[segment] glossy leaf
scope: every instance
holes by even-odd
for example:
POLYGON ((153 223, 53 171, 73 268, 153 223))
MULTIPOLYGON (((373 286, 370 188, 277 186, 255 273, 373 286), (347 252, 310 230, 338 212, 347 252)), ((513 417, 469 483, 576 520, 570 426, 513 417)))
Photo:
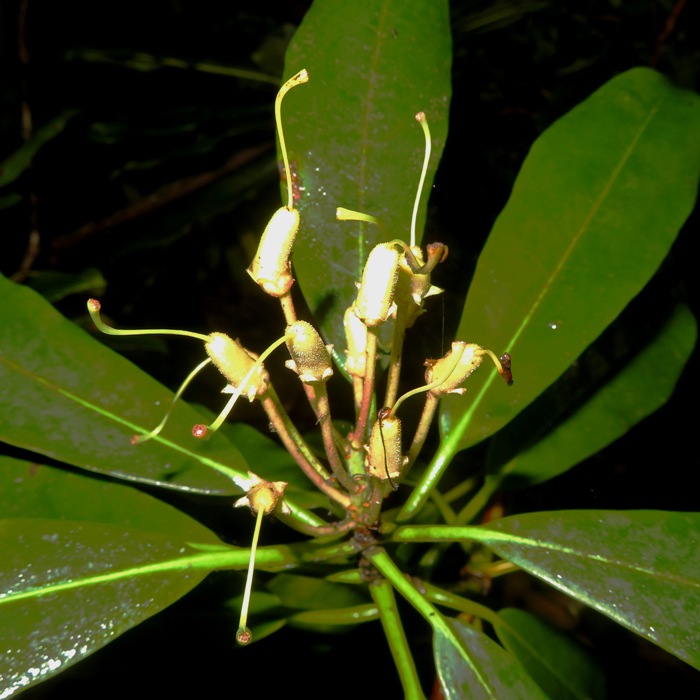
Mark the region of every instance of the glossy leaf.
MULTIPOLYGON (((251 551, 232 547, 210 540, 190 543, 155 531, 130 529, 120 525, 97 522, 33 518, 0 519, 0 549, 3 553, 3 566, 0 572, 0 645, 4 652, 0 659, 0 676, 3 680, 5 696, 39 682, 75 663, 103 646, 123 632, 166 607, 190 590, 210 572, 219 569, 246 569, 251 551)), ((351 545, 323 546, 302 544, 258 548, 255 565, 262 569, 275 570, 352 555, 351 545)))
POLYGON ((358 587, 334 583, 313 577, 290 574, 280 574, 268 583, 267 588, 278 597, 282 605, 290 609, 303 610, 323 610, 335 608, 342 608, 367 603, 367 598, 358 587))
POLYGON ((242 492, 231 479, 246 476, 249 467, 234 445, 218 435, 208 442, 199 441, 191 436, 191 426, 202 421, 202 416, 183 403, 177 406, 168 425, 160 436, 138 446, 130 445, 131 436, 139 432, 147 432, 159 423, 173 395, 149 376, 65 319, 37 294, 0 276, 0 393, 5 397, 0 404, 0 439, 11 444, 78 467, 128 480, 157 484, 164 487, 209 493, 233 494, 242 492))
POLYGON ((81 521, 122 526, 128 528, 168 535, 176 540, 221 545, 220 540, 207 528, 175 508, 130 486, 123 485, 39 463, 0 456, 0 512, 7 518, 30 518, 81 521))
POLYGON ((467 397, 448 397, 442 408, 441 427, 445 442, 444 455, 474 444, 498 430, 522 410, 565 371, 582 351, 610 324, 655 272, 695 203, 700 167, 700 97, 675 87, 651 69, 638 68, 619 75, 550 127, 535 143, 520 172, 507 205, 499 217, 478 262, 457 334, 462 339, 512 354, 515 385, 507 389, 493 370, 484 366, 470 379, 467 397))
POLYGON ((434 651, 436 667, 444 696, 448 700, 509 698, 527 700, 535 700, 547 697, 513 656, 481 632, 470 626, 453 619, 444 619, 444 625, 434 626, 434 651))
POLYGON ((578 643, 570 636, 550 626, 539 618, 525 611, 513 608, 499 610, 498 618, 500 622, 495 625, 495 630, 501 643, 519 660, 538 684, 550 697, 562 700, 602 700, 605 696, 605 679, 601 670, 578 643))
MULTIPOLYGON (((251 616, 258 615, 270 615, 278 612, 282 606, 278 597, 270 593, 263 590, 256 590, 255 595, 251 596, 249 606, 249 613, 251 616)), ((243 594, 228 599, 225 604, 226 608, 236 612, 236 614, 240 613, 243 600, 243 594)))
MULTIPOLYGON (((425 189, 428 193, 446 137, 450 94, 451 46, 448 3, 444 0, 406 0, 401 3, 375 0, 359 5, 338 0, 317 0, 309 9, 286 54, 285 79, 306 67, 311 80, 288 94, 282 107, 285 135, 300 200, 301 226, 292 258, 298 282, 327 339, 335 344, 337 355, 342 359, 345 343, 341 325, 344 311, 353 301, 366 257, 376 243, 398 237, 408 242, 413 205, 424 153, 424 136, 413 116, 420 111, 426 112, 431 127, 433 151, 425 189), (335 212, 338 205, 379 217, 385 230, 352 222, 336 222, 335 212)), ((418 234, 419 243, 425 217, 425 196, 419 213, 418 234)))
POLYGON ((291 615, 288 620, 289 624, 300 628, 312 630, 319 633, 334 632, 344 632, 346 627, 377 620, 380 616, 377 608, 372 602, 345 608, 315 609, 307 610, 291 615))
POLYGON ((574 413, 540 440, 504 463, 501 454, 512 453, 512 447, 517 438, 512 434, 519 429, 517 419, 495 436, 489 454, 489 480, 497 482, 498 487, 512 488, 535 484, 557 476, 599 451, 623 435, 633 426, 662 406, 670 397, 697 340, 697 322, 688 307, 680 306, 654 340, 641 350, 639 354, 574 413))
POLYGON ((697 644, 697 621, 700 608, 700 514, 657 511, 590 511, 543 512, 507 517, 479 527, 408 526, 400 528, 393 534, 396 541, 457 541, 469 539, 484 543, 499 555, 653 642, 697 668, 700 668, 700 650, 697 644))
POLYGON ((3 566, 0 575, 0 644, 3 650, 0 665, 4 694, 31 686, 81 660, 133 626, 173 603, 203 579, 210 569, 192 565, 197 551, 167 535, 98 523, 37 519, 9 519, 0 521, 0 541, 3 553, 3 566))

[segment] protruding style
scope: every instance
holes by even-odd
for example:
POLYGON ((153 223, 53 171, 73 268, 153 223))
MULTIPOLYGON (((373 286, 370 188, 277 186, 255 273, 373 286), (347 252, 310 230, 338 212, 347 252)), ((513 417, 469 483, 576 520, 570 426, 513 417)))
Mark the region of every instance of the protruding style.
POLYGON ((278 504, 288 483, 282 481, 270 482, 262 479, 250 471, 247 485, 248 491, 246 495, 235 502, 234 507, 248 506, 256 517, 256 522, 251 547, 251 551, 238 629, 236 633, 236 639, 240 645, 246 645, 252 641, 252 633, 247 626, 247 618, 251 595, 256 553, 263 516, 271 514, 278 506, 282 512, 290 513, 289 509, 283 501, 278 504))
POLYGON ((299 212, 294 207, 294 197, 288 157, 281 119, 281 104, 284 97, 290 89, 298 85, 308 82, 310 76, 305 69, 286 81, 278 93, 275 104, 275 115, 279 140, 287 181, 288 198, 287 205, 280 208, 273 215, 263 233, 255 256, 247 272, 262 289, 271 296, 281 297, 288 293, 294 281, 289 258, 299 227, 299 212))

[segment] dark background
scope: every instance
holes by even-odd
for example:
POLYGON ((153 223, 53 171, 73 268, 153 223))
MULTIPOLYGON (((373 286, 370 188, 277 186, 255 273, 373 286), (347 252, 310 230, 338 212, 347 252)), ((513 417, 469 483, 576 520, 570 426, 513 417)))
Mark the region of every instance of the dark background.
MULTIPOLYGON (((174 327, 202 331, 233 326, 249 347, 264 347, 278 332, 279 314, 244 274, 265 221, 280 202, 273 118, 274 85, 188 68, 161 67, 157 60, 167 57, 281 75, 284 45, 308 7, 308 2, 216 2, 201 0, 2 2, 0 6, 0 161, 22 145, 23 138, 67 110, 75 110, 66 127, 37 154, 30 169, 0 195, 19 194, 16 204, 0 209, 0 271, 50 293, 63 313, 84 324, 84 296, 98 293, 106 310, 123 327, 174 327), (87 269, 93 282, 70 296, 59 290, 87 269), (26 257, 32 228, 39 232, 37 251, 26 257)), ((453 1, 454 79, 450 134, 430 202, 427 239, 445 241, 451 249, 438 283, 451 290, 425 331, 442 340, 456 327, 469 275, 529 146, 543 129, 617 73, 637 65, 654 66, 683 87, 700 88, 700 12, 696 1, 600 0, 481 2, 453 1)), ((294 692, 307 697, 349 697, 351 687, 366 697, 401 697, 393 663, 376 623, 340 635, 318 635, 287 629, 243 651, 235 646, 236 613, 222 611, 222 602, 241 591, 241 579, 220 573, 183 600, 58 677, 26 693, 25 697, 144 697, 153 693, 201 697, 258 693, 263 697, 294 692)), ((697 383, 696 353, 670 402, 609 448, 557 479, 502 500, 508 512, 578 508, 650 508, 697 511, 694 402, 697 383)), ((594 613, 587 612, 578 631, 608 674, 610 698, 637 694, 644 698, 700 690, 698 673, 594 613)), ((697 313, 697 277, 691 241, 699 224, 696 210, 645 296, 629 309, 628 324, 637 327, 681 298, 697 313)), ((199 360, 199 348, 150 340, 119 349, 172 389, 199 360)), ((554 623, 566 604, 542 586, 522 581, 495 590, 502 600, 539 610, 542 603, 554 623)), ((421 669, 429 673, 431 658, 429 631, 407 610, 408 627, 421 669)), ((207 403, 219 388, 205 379, 190 391, 192 400, 207 403)), ((265 427, 256 408, 239 407, 243 418, 265 427)), ((270 542, 284 536, 284 527, 267 527, 270 542)), ((195 514, 210 506, 191 502, 178 504, 195 514)))

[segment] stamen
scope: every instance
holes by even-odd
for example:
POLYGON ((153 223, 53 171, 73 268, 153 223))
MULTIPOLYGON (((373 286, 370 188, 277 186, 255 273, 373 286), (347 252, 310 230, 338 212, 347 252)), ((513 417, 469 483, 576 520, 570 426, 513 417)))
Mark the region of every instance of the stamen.
POLYGON ((238 385, 231 392, 232 395, 224 408, 213 423, 209 426, 202 424, 196 424, 192 429, 192 434, 195 438, 202 439, 207 439, 216 432, 228 416, 238 399, 245 390, 248 383, 267 357, 278 347, 285 342, 287 336, 283 336, 274 342, 257 358, 247 373, 238 385))
MULTIPOLYGON (((238 629, 236 633, 236 638, 239 644, 245 645, 252 641, 252 634, 247 625, 247 618, 251 595, 256 553, 263 515, 272 513, 278 505, 278 501, 282 497, 287 484, 286 482, 268 482, 249 471, 249 487, 247 495, 237 501, 233 507, 248 505, 257 516, 255 528, 251 545, 251 551, 238 629)), ((290 512, 285 503, 281 501, 280 508, 281 512, 286 513, 290 512)))
MULTIPOLYGON (((400 397, 396 401, 391 409, 390 416, 394 417, 399 406, 408 398, 419 393, 429 391, 444 382, 444 376, 443 376, 423 386, 415 388, 405 393, 400 397)), ((457 366, 461 359, 461 355, 454 352, 451 361, 447 366, 445 376, 449 376, 457 366)))

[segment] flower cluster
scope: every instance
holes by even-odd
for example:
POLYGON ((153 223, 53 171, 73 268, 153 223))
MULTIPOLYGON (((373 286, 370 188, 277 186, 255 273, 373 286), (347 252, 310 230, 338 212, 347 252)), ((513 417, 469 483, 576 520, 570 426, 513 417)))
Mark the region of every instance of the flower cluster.
MULTIPOLYGON (((179 397, 200 370, 211 363, 226 381, 223 391, 231 397, 212 425, 195 425, 191 431, 195 438, 209 438, 225 420, 241 396, 260 403, 272 427, 304 473, 331 501, 337 518, 323 527, 303 526, 290 520, 290 524, 313 536, 352 530, 366 532, 378 529, 382 504, 392 489, 396 490, 421 451, 440 398, 449 393, 464 394, 467 379, 488 356, 509 385, 512 381, 509 355, 496 356, 493 352, 470 342, 455 341, 444 357, 426 361, 425 384, 397 398, 405 331, 413 326, 423 310, 426 299, 443 291, 431 282, 432 271, 447 257, 447 246, 435 242, 423 249, 416 245, 417 212, 430 157, 431 138, 425 113, 415 115, 425 135, 425 156, 414 206, 408 243, 399 239, 381 243, 369 253, 354 299, 343 316, 346 339, 344 370, 353 383, 355 421, 351 430, 343 432, 333 423, 326 383, 333 373, 331 349, 311 323, 297 318, 291 291, 294 283, 290 254, 303 221, 295 206, 291 178, 287 180, 288 203, 273 214, 247 272, 265 293, 279 299, 287 323, 282 336, 258 355, 224 333, 203 334, 166 329, 119 330, 105 324, 100 317, 100 302, 90 299, 87 307, 98 329, 113 336, 155 333, 191 337, 203 342, 207 357, 184 380, 160 424, 148 433, 134 437, 135 444, 158 436, 179 397), (298 375, 319 424, 325 455, 321 458, 301 436, 279 400, 263 362, 281 345, 286 345, 290 357, 284 364, 298 375), (406 399, 420 393, 425 395, 424 410, 408 449, 397 410, 406 399), (379 328, 392 324, 390 356, 383 401, 379 405, 376 393, 379 328)), ((262 516, 274 513, 283 518, 288 511, 284 501, 285 482, 269 482, 250 472, 248 480, 240 479, 238 484, 247 494, 234 505, 248 505, 257 519, 251 557, 250 572, 238 636, 242 644, 252 639, 245 622, 255 552, 262 516)), ((284 84, 276 99, 275 112, 285 172, 290 172, 281 119, 282 98, 291 88, 309 82, 309 73, 303 69, 284 84)), ((340 207, 336 218, 379 223, 373 216, 340 207)))

